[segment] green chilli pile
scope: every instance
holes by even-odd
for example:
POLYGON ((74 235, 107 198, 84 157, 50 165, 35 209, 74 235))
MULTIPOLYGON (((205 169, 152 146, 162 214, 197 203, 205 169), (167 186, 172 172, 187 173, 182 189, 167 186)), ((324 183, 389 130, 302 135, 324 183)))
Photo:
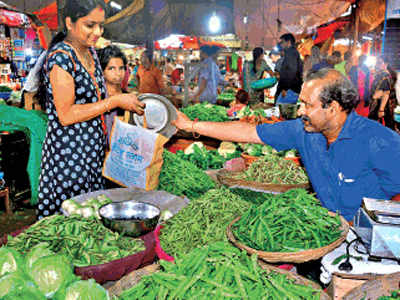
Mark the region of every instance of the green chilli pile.
POLYGON ((216 184, 210 177, 191 162, 181 159, 175 154, 168 151, 163 151, 163 160, 164 160, 161 172, 159 176, 159 184, 158 189, 163 190, 178 196, 186 196, 191 200, 200 196, 210 189, 215 188, 216 184))
POLYGON ((238 241, 256 250, 270 252, 296 252, 311 249, 320 248, 330 244, 335 241, 341 236, 342 232, 340 228, 341 224, 339 215, 334 216, 330 216, 327 209, 321 206, 319 201, 305 190, 301 189, 295 189, 279 195, 276 195, 272 201, 267 201, 263 204, 259 206, 252 206, 232 227, 233 234, 238 241))
POLYGON ((193 120, 197 119, 201 121, 220 122, 229 121, 226 108, 222 106, 215 105, 205 102, 202 103, 194 104, 181 109, 181 110, 189 119, 193 120))
POLYGON ((220 189, 212 189, 199 198, 191 201, 188 206, 183 209, 165 223, 164 227, 161 231, 160 241, 163 249, 166 253, 175 257, 186 254, 197 247, 206 245, 213 242, 227 240, 226 235, 226 226, 233 219, 246 211, 251 205, 225 188, 220 189))
POLYGON ((88 218, 83 218, 78 215, 72 215, 68 217, 60 215, 55 215, 40 220, 22 233, 15 237, 8 236, 7 247, 12 248, 21 253, 26 253, 33 247, 41 243, 50 251, 59 254, 63 254, 69 257, 74 265, 78 267, 101 264, 125 257, 141 251, 145 249, 144 242, 140 239, 135 239, 115 233, 104 227, 101 222, 94 217, 88 218))
POLYGON ((248 181, 252 181, 270 184, 301 184, 308 183, 308 177, 305 171, 299 166, 290 160, 286 160, 278 156, 274 155, 269 155, 262 157, 251 164, 248 169, 238 174, 234 175, 233 179, 239 179, 248 181))
POLYGON ((163 270, 143 278, 137 285, 126 291, 120 296, 120 300, 151 299, 183 299, 188 300, 235 299, 295 300, 307 300, 320 299, 320 291, 308 286, 296 284, 293 279, 288 278, 285 274, 263 270, 258 264, 256 256, 249 257, 246 253, 241 251, 227 243, 219 242, 203 248, 197 248, 187 255, 175 261, 175 264, 161 261, 161 266, 163 270))

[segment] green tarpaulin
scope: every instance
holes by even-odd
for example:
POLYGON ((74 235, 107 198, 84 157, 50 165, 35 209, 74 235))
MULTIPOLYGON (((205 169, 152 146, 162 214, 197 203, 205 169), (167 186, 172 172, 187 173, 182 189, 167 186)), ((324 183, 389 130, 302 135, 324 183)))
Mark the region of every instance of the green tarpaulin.
POLYGON ((23 131, 26 135, 30 144, 30 153, 27 168, 31 189, 31 204, 35 205, 37 203, 40 169, 42 150, 42 146, 46 133, 48 119, 44 112, 32 110, 28 111, 23 109, 5 105, 0 105, 0 131, 23 131))

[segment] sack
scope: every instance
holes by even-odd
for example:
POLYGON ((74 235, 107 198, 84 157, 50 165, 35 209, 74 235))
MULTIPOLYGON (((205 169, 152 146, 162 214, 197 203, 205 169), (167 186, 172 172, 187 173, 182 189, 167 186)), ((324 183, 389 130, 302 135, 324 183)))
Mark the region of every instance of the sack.
POLYGON ((162 135, 155 133, 149 130, 123 122, 117 118, 115 118, 110 140, 111 146, 110 151, 107 155, 103 168, 103 176, 125 187, 135 187, 147 190, 153 190, 157 188, 159 175, 163 164, 162 156, 164 144, 169 140, 162 135))

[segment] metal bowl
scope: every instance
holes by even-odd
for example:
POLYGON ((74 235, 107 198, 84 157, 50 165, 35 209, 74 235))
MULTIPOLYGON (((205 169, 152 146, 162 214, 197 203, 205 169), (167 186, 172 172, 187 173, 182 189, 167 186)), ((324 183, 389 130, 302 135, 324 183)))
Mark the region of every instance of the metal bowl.
POLYGON ((145 234, 155 229, 161 214, 161 210, 157 207, 151 204, 129 200, 131 201, 118 202, 114 202, 106 205, 100 208, 99 213, 104 225, 110 229, 129 236, 132 237, 137 237, 145 234))

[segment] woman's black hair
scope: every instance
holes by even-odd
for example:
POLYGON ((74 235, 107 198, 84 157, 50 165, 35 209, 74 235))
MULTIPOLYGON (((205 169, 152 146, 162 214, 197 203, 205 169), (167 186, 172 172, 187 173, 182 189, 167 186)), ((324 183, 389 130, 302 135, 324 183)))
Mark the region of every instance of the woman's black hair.
MULTIPOLYGON (((97 7, 100 7, 105 10, 106 6, 104 0, 65 0, 65 6, 63 10, 64 21, 68 16, 74 24, 78 19, 86 16, 97 7)), ((39 77, 40 79, 40 84, 38 90, 37 96, 39 100, 39 103, 42 109, 46 109, 45 105, 47 96, 46 86, 44 85, 45 67, 45 62, 40 71, 39 77)), ((65 40, 67 36, 67 31, 65 23, 64 25, 64 30, 57 33, 52 39, 49 45, 48 50, 48 54, 51 53, 53 47, 57 44, 65 40)))
POLYGON ((111 45, 99 50, 97 50, 97 52, 103 72, 105 70, 109 62, 112 58, 118 58, 122 59, 125 69, 127 66, 127 59, 123 52, 120 49, 120 48, 114 45, 111 45))
POLYGON ((236 93, 235 98, 239 103, 243 104, 247 104, 249 100, 249 96, 247 92, 245 90, 241 89, 236 93))
POLYGON ((254 73, 258 72, 256 70, 256 62, 260 56, 261 56, 265 53, 264 52, 263 48, 259 47, 255 47, 257 48, 254 48, 252 53, 253 55, 253 69, 254 73))

